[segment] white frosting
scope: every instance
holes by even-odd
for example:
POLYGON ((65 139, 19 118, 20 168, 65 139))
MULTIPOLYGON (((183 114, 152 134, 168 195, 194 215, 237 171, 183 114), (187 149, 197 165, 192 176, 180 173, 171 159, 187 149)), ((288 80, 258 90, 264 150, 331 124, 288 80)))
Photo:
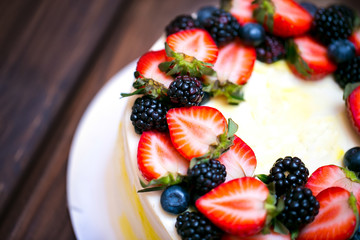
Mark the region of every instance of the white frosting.
MULTIPOLYGON (((213 99, 206 105, 214 107, 220 110, 226 118, 231 118, 238 124, 239 128, 236 134, 246 142, 254 151, 257 158, 257 166, 255 174, 268 173, 272 165, 278 158, 288 156, 297 156, 301 158, 311 172, 324 165, 329 164, 342 165, 342 159, 345 151, 355 146, 360 146, 360 137, 355 134, 346 115, 345 103, 342 99, 342 91, 330 76, 318 81, 306 81, 296 78, 288 69, 285 62, 281 61, 275 64, 267 65, 257 61, 251 77, 244 88, 245 101, 236 106, 228 105, 224 99, 219 98, 213 99)), ((152 222, 154 228, 162 239, 180 239, 176 233, 175 224, 176 216, 167 213, 160 207, 160 192, 138 194, 148 217, 152 222)), ((135 96, 129 101, 124 120, 125 133, 127 170, 130 178, 137 189, 141 189, 138 179, 140 175, 137 168, 137 147, 140 136, 135 133, 129 117, 135 96)), ((163 41, 158 41, 153 48, 158 49, 163 47, 163 41)))

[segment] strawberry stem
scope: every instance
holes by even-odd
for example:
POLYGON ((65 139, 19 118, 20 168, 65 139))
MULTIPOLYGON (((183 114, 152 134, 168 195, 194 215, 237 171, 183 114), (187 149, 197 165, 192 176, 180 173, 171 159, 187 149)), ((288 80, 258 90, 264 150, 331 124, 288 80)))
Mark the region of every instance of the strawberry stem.
POLYGON ((355 82, 357 83, 350 83, 345 86, 344 92, 343 99, 346 101, 349 96, 356 88, 360 86, 360 82, 355 82))
POLYGON ((173 58, 173 60, 165 62, 159 64, 159 69, 164 72, 168 75, 188 75, 192 77, 196 77, 201 78, 203 75, 214 76, 217 74, 212 68, 213 65, 196 59, 195 57, 187 55, 183 53, 179 53, 175 52, 171 49, 167 43, 165 43, 165 50, 168 57, 173 58))
POLYGON ((134 83, 133 82, 133 86, 136 90, 131 93, 121 93, 121 97, 127 97, 135 95, 142 94, 147 95, 155 99, 162 99, 166 97, 167 97, 167 91, 168 89, 162 84, 150 78, 146 78, 138 72, 136 70, 135 75, 136 79, 134 83))
POLYGON ((176 173, 169 173, 168 175, 161 177, 160 178, 151 180, 148 184, 145 184, 140 178, 140 183, 143 188, 137 192, 145 192, 156 191, 161 190, 169 186, 174 185, 181 183, 184 177, 176 173))
POLYGON ((243 85, 240 85, 227 81, 224 83, 220 83, 219 79, 208 84, 203 87, 203 91, 208 93, 213 96, 224 96, 227 100, 229 104, 232 104, 236 105, 243 101, 244 101, 243 93, 242 91, 243 85))
POLYGON ((209 146, 210 150, 205 154, 199 157, 198 157, 191 159, 190 164, 190 169, 197 164, 204 163, 208 162, 211 159, 218 159, 221 155, 223 153, 229 149, 233 144, 234 139, 234 135, 238 129, 238 125, 230 118, 229 117, 228 124, 228 128, 224 133, 217 136, 217 143, 213 144, 209 146))

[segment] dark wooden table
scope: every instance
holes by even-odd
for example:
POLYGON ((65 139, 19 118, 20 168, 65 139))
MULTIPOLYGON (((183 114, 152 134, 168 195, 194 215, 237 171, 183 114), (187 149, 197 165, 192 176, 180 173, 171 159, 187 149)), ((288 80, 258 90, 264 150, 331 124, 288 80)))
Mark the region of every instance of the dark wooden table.
MULTIPOLYGON (((218 0, 98 0, 1 0, 0 5, 0 226, 0 239, 75 239, 67 207, 66 192, 66 172, 69 151, 74 133, 81 117, 92 98, 109 79, 124 66, 145 52, 163 32, 164 26, 178 14, 195 12, 200 6, 217 4, 218 0)), ((359 9, 358 1, 347 1, 359 9)), ((316 1, 321 5, 325 5, 327 1, 316 1)))

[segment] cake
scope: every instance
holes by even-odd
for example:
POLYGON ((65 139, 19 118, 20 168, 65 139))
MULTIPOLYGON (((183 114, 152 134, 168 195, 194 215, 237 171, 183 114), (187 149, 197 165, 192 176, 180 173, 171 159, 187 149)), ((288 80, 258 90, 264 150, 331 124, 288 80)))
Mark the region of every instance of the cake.
MULTIPOLYGON (((356 170, 343 160, 345 155, 360 145, 359 121, 360 103, 359 71, 348 78, 350 62, 360 58, 355 56, 355 49, 360 47, 353 39, 350 54, 343 48, 350 45, 343 38, 356 39, 358 32, 349 19, 349 8, 339 5, 312 11, 308 4, 300 5, 291 0, 256 0, 252 5, 250 0, 221 1, 222 11, 210 6, 201 10, 196 21, 192 16, 180 16, 171 23, 166 30, 168 36, 160 38, 149 51, 140 58, 137 64, 133 93, 121 95, 129 97, 120 130, 124 161, 126 184, 136 191, 129 196, 142 204, 131 211, 140 212, 139 218, 132 216, 130 227, 136 229, 131 236, 140 239, 186 239, 179 230, 186 212, 199 212, 215 227, 211 229, 213 238, 203 237, 198 239, 261 239, 255 237, 266 236, 270 239, 290 239, 290 233, 300 239, 314 239, 316 233, 323 239, 349 239, 357 230, 358 207, 355 200, 360 200, 360 182, 356 177, 356 170), (297 192, 307 195, 310 190, 309 199, 316 201, 311 221, 289 224, 290 218, 280 206, 297 192), (225 164, 227 173, 219 183, 204 192, 195 187, 195 172, 188 169, 202 168, 201 163, 208 165, 209 161, 223 171, 225 164), (341 18, 351 29, 349 35, 324 37, 320 14, 341 18), (176 213, 164 207, 165 189, 175 185, 182 191, 190 192, 187 200, 188 204, 176 213), (277 180, 275 167, 283 166, 286 161, 295 164, 298 180, 285 185, 277 180), (156 121, 137 124, 140 114, 134 105, 144 108, 146 100, 156 111, 165 112, 163 117, 156 115, 156 121), (323 217, 329 209, 342 209, 333 216, 337 223, 325 222, 325 230, 320 230, 317 215, 323 217), (188 84, 194 89, 191 94, 179 93, 180 83, 176 87, 175 81, 188 84), (344 229, 324 238, 322 232, 337 228, 344 229), (228 211, 233 209, 236 215, 238 207, 245 217, 235 217, 228 211), (270 3, 275 12, 269 13, 265 5, 270 3), (219 25, 219 21, 227 22, 232 29, 219 25), (229 199, 238 204, 236 209, 227 203, 229 199), (277 46, 278 42, 287 42, 282 49, 277 46), (246 30, 258 32, 254 35, 247 35, 246 30), (286 231, 280 231, 278 226, 286 227, 286 231), (275 165, 277 158, 283 165, 275 165), (249 209, 243 209, 240 204, 245 204, 249 209), (272 210, 264 209, 270 203, 272 210), (266 220, 271 214, 273 221, 266 220), (218 34, 223 29, 227 34, 218 34), (204 95, 211 97, 206 102, 204 95), (154 163, 155 159, 161 159, 159 163, 154 163)), ((293 172, 284 166, 286 177, 293 172)))

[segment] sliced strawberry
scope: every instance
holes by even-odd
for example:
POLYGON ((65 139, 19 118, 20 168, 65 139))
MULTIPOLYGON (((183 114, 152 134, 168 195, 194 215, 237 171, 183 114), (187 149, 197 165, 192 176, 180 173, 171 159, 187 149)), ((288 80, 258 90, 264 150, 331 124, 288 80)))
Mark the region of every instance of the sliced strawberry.
POLYGON ((312 22, 312 16, 302 7, 294 0, 254 0, 258 5, 254 11, 254 14, 258 22, 262 23, 264 25, 265 29, 271 32, 275 35, 282 37, 289 37, 298 36, 304 34, 310 30, 312 22))
POLYGON ((327 48, 309 36, 306 35, 304 36, 294 38, 293 42, 289 42, 287 52, 288 50, 288 56, 287 61, 290 68, 295 75, 301 78, 308 80, 317 80, 322 78, 329 74, 333 73, 336 69, 336 65, 330 60, 327 54, 327 48))
POLYGON ((201 156, 205 154, 209 151, 209 146, 217 142, 217 136, 223 133, 227 130, 227 123, 225 117, 217 109, 205 106, 196 106, 188 108, 174 108, 169 110, 167 114, 167 119, 171 140, 174 146, 186 159, 191 160, 192 158, 201 156))
POLYGON ((186 175, 189 166, 189 162, 180 155, 173 146, 170 139, 169 134, 152 131, 142 132, 139 142, 137 155, 138 167, 141 173, 146 180, 150 181, 154 179, 158 179, 167 175, 170 173, 175 174, 186 175))
POLYGON ((345 240, 350 238, 356 229, 357 221, 357 205, 352 202, 356 201, 347 190, 339 187, 331 187, 319 193, 316 197, 320 204, 319 212, 314 221, 307 225, 302 229, 301 229, 297 240, 311 240, 315 239, 328 240, 345 240))
POLYGON ((183 53, 189 56, 195 57, 198 60, 209 63, 215 63, 218 55, 218 49, 214 41, 208 32, 202 29, 194 29, 190 30, 186 30, 168 36, 166 41, 172 50, 178 53, 183 53))
POLYGON ((225 82, 227 80, 240 85, 245 84, 250 77, 251 76, 256 58, 256 52, 254 47, 247 46, 243 45, 239 40, 234 42, 230 43, 225 46, 220 48, 218 58, 214 66, 214 69, 217 73, 217 77, 221 82, 225 82))
POLYGON ((255 4, 252 4, 253 0, 222 0, 221 2, 222 8, 230 12, 238 21, 242 26, 246 23, 251 22, 256 22, 256 20, 253 16, 253 12, 255 8, 255 4))
POLYGON ((241 178, 235 179, 220 185, 201 197, 196 202, 196 208, 212 222, 227 233, 243 237, 259 233, 264 226, 267 214, 267 210, 265 208, 265 203, 269 195, 269 191, 264 183, 252 177, 241 178))
POLYGON ((245 237, 241 237, 233 235, 225 234, 222 238, 221 240, 291 240, 291 238, 290 233, 286 235, 287 234, 282 234, 271 231, 271 232, 267 234, 259 233, 251 236, 245 237))
POLYGON ((222 154, 218 160, 226 167, 227 176, 226 177, 226 181, 233 180, 231 179, 247 176, 252 176, 255 170, 257 162, 255 155, 252 149, 240 138, 235 135, 234 144, 229 150, 222 154))
MULTIPOLYGON (((351 85, 355 86, 355 89, 351 91, 350 95, 346 98, 346 103, 349 115, 353 125, 359 134, 360 134, 360 84, 358 83, 356 83, 351 85)), ((345 90, 346 92, 348 87, 348 85, 345 90)))
POLYGON ((173 80, 172 76, 167 76, 165 73, 160 71, 158 67, 159 64, 166 61, 166 54, 165 50, 160 50, 158 51, 150 51, 141 56, 137 64, 136 71, 140 72, 140 74, 147 78, 151 78, 156 81, 163 84, 167 87, 168 87, 173 80))
POLYGON ((353 32, 353 33, 349 38, 350 41, 354 44, 356 51, 356 55, 360 56, 360 28, 359 28, 353 32))
POLYGON ((341 187, 353 193, 360 205, 360 183, 354 181, 358 181, 354 175, 352 177, 353 172, 347 170, 335 165, 327 165, 319 168, 314 172, 310 176, 305 186, 312 190, 314 196, 316 196, 322 191, 327 188, 332 187, 341 187))

